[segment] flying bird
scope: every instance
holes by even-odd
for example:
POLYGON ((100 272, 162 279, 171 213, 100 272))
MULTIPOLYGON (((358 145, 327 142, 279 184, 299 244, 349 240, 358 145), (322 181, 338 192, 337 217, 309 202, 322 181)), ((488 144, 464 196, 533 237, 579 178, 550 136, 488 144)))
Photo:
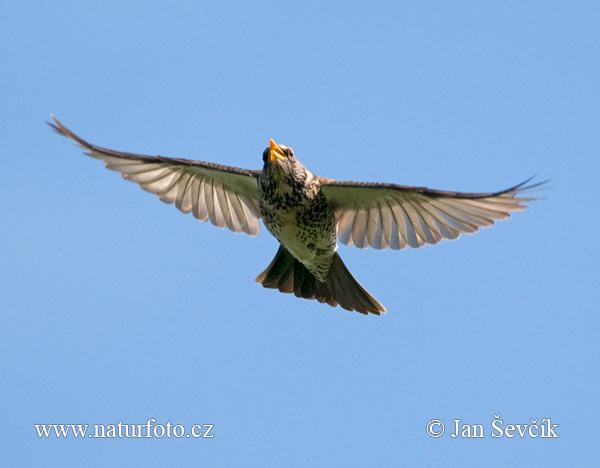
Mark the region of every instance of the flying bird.
POLYGON ((73 140, 92 157, 103 161, 107 168, 121 173, 125 179, 139 184, 142 189, 155 194, 165 203, 173 204, 184 213, 192 213, 195 218, 232 231, 257 236, 260 230, 260 219, 280 244, 274 259, 255 280, 263 286, 335 306, 339 305, 346 310, 379 315, 387 309, 362 287, 345 266, 337 250, 337 242, 359 248, 392 249, 417 248, 427 244, 435 244, 444 239, 456 239, 463 233, 474 233, 481 227, 491 226, 497 220, 510 218, 509 212, 525 209, 523 204, 536 198, 516 198, 520 194, 543 183, 526 185, 531 179, 503 191, 492 193, 464 193, 384 183, 369 183, 337 181, 314 175, 301 164, 290 147, 270 141, 270 146, 263 151, 263 170, 249 170, 201 161, 135 154, 111 150, 91 144, 76 135, 53 116, 54 123, 47 122, 57 133, 73 140))

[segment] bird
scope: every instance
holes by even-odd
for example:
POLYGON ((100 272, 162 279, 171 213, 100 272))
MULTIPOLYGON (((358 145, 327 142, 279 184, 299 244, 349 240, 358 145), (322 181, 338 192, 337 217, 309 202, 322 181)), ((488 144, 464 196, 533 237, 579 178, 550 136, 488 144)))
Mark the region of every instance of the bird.
POLYGON ((279 247, 273 260, 255 280, 264 287, 273 289, 359 313, 381 315, 387 309, 357 281, 344 264, 338 252, 338 243, 363 249, 368 248, 401 250, 407 247, 418 248, 428 244, 436 244, 444 239, 454 240, 464 233, 473 233, 509 217, 511 212, 528 208, 523 204, 537 199, 518 196, 546 182, 529 184, 532 178, 505 190, 487 193, 470 193, 438 190, 388 183, 372 183, 341 181, 320 177, 312 173, 298 160, 290 147, 271 140, 262 155, 263 170, 249 170, 202 161, 136 154, 108 149, 90 143, 76 135, 51 114, 52 122, 47 122, 55 132, 74 141, 91 157, 102 160, 106 168, 120 173, 124 179, 136 183, 145 191, 156 194, 161 201, 175 205, 182 213, 192 213, 199 221, 209 221, 217 227, 254 236, 259 235, 261 219, 267 230, 279 241, 279 247))

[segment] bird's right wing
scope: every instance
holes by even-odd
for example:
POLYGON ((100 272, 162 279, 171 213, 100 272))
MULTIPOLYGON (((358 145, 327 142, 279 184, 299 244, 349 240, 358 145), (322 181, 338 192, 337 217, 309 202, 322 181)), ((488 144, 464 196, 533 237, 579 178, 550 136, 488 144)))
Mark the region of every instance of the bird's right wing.
POLYGON ((59 120, 52 116, 55 123, 48 123, 56 132, 75 141, 92 157, 103 160, 106 167, 121 173, 125 179, 139 184, 142 189, 155 194, 165 203, 173 204, 184 213, 191 213, 201 221, 209 221, 219 228, 228 228, 237 233, 246 233, 252 236, 258 235, 260 231, 260 216, 258 186, 257 179, 261 171, 252 171, 200 161, 141 155, 116 151, 90 144, 76 135, 63 125, 59 120))

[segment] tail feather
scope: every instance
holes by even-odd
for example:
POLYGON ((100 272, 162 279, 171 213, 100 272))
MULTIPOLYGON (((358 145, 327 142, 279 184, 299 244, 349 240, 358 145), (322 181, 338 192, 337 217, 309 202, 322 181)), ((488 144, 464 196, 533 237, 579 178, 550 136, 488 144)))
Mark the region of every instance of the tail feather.
POLYGON ((379 315, 386 311, 385 307, 366 291, 347 269, 338 253, 335 254, 329 274, 325 282, 318 281, 315 276, 281 244, 275 257, 268 267, 256 278, 256 282, 267 288, 276 289, 285 293, 293 293, 298 297, 317 300, 335 307, 339 304, 343 308, 350 311, 355 311, 365 314, 371 313, 379 315))

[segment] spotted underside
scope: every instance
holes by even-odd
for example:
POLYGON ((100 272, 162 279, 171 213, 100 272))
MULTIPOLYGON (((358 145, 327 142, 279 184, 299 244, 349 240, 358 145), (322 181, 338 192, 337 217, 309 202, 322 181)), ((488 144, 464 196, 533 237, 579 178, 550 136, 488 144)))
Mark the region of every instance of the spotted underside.
POLYGON ((259 179, 259 199, 261 215, 266 228, 274 236, 320 281, 325 281, 337 249, 336 240, 335 215, 320 189, 321 181, 297 162, 287 161, 284 164, 294 164, 296 170, 290 171, 279 165, 271 165, 265 168, 259 179))

